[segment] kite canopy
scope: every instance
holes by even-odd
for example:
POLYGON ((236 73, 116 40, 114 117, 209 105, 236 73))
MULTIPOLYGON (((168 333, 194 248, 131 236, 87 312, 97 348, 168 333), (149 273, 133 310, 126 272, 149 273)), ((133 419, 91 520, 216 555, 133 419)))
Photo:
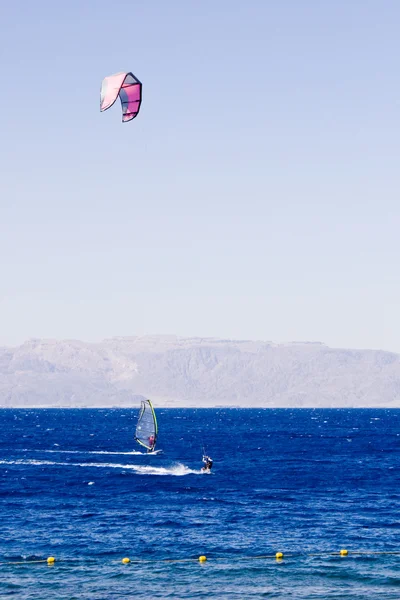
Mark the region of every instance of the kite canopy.
POLYGON ((131 72, 115 74, 104 78, 101 88, 100 101, 100 111, 103 112, 112 106, 115 102, 118 96, 120 97, 122 110, 122 121, 126 122, 135 118, 139 112, 142 98, 142 84, 131 72))

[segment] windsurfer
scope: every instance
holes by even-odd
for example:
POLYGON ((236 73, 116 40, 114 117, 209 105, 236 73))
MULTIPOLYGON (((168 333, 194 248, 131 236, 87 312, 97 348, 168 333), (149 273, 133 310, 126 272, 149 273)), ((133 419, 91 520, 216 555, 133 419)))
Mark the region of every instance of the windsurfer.
POLYGON ((156 447, 158 430, 156 417, 153 406, 150 400, 141 400, 141 406, 136 428, 135 439, 139 444, 147 449, 147 452, 154 452, 156 447))

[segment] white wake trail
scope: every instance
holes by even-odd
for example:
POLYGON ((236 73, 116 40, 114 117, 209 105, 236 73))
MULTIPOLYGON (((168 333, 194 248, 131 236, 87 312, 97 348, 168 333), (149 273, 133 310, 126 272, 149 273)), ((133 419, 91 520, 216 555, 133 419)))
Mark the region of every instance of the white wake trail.
POLYGON ((123 470, 130 470, 136 473, 146 475, 153 475, 164 476, 166 475, 181 476, 192 474, 201 474, 203 471, 190 469, 181 463, 178 463, 170 467, 158 467, 113 463, 81 463, 63 462, 29 459, 19 459, 15 460, 0 460, 0 464, 9 465, 51 466, 81 467, 100 468, 113 468, 123 470))

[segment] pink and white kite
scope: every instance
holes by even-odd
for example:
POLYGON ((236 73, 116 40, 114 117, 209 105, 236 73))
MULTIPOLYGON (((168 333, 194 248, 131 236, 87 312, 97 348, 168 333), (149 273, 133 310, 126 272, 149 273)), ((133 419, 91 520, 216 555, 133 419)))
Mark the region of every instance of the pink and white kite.
POLYGON ((122 122, 126 122, 135 118, 139 112, 142 98, 142 83, 130 72, 124 72, 115 74, 104 78, 101 88, 100 105, 100 111, 103 112, 112 106, 115 102, 118 96, 120 97, 122 110, 122 122))

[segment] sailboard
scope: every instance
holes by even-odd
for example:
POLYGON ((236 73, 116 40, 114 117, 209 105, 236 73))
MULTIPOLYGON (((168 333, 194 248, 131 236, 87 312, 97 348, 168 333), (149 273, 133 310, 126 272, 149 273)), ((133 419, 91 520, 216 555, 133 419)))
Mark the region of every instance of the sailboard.
POLYGON ((135 434, 135 440, 142 446, 146 448, 148 452, 154 452, 157 440, 158 428, 155 412, 151 401, 147 399, 142 401, 135 434))

